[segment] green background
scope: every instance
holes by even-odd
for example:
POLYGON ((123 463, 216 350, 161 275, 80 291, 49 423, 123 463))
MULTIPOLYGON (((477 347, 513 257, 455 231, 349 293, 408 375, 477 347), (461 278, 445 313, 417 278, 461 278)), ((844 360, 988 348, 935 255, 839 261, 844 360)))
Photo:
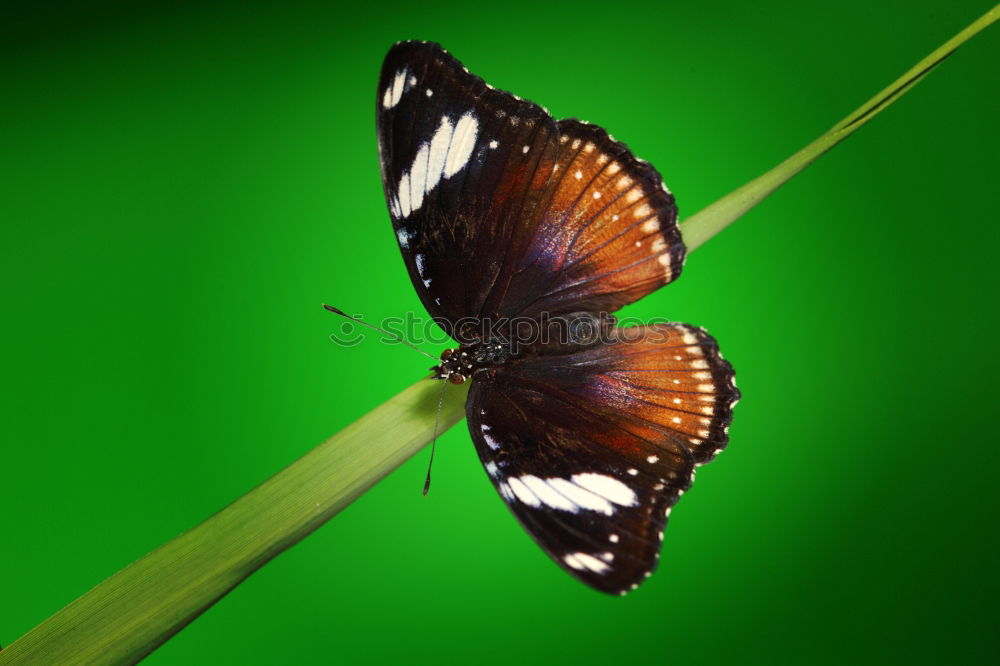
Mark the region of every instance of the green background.
MULTIPOLYGON (((107 576, 216 511, 351 421, 425 374, 426 358, 375 342, 339 349, 326 338, 338 324, 318 306, 324 300, 372 319, 422 310, 399 257, 380 190, 374 134, 375 83, 384 51, 400 38, 436 39, 491 83, 544 104, 558 116, 578 116, 605 126, 661 171, 687 216, 799 149, 989 8, 989 1, 891 1, 875 3, 413 3, 104 3, 11 10, 0 26, 0 128, 4 381, 0 478, 0 644, 11 641, 107 576)), ((998 269, 998 29, 978 36, 894 106, 691 257, 682 279, 626 311, 705 325, 719 339, 744 391, 727 452, 705 469, 673 514, 658 574, 625 600, 598 595, 561 573, 523 533, 491 489, 462 424, 440 438, 432 494, 421 499, 425 451, 308 539, 268 565, 149 658, 153 664, 286 663, 974 663, 996 659, 998 441, 994 432, 998 269)))

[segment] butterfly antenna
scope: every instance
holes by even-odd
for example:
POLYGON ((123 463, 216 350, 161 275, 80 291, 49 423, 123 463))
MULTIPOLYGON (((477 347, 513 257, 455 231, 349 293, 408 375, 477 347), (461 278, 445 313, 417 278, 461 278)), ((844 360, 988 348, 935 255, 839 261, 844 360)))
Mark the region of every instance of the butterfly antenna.
POLYGON ((326 304, 322 304, 325 309, 335 314, 343 317, 356 323, 374 330, 396 341, 404 344, 426 356, 437 361, 441 361, 442 359, 421 349, 400 336, 351 316, 336 308, 326 304))
POLYGON ((430 459, 428 465, 427 473, 423 490, 423 496, 427 496, 431 481, 431 470, 435 452, 436 438, 438 431, 440 415, 442 407, 445 388, 448 382, 442 382, 437 409, 434 430, 434 434, 432 439, 430 459))

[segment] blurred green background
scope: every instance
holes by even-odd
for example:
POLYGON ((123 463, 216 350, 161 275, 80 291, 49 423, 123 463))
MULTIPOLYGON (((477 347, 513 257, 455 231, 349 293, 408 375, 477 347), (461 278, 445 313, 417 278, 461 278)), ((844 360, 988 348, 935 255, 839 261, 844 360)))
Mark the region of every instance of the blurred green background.
MULTIPOLYGON (((489 82, 544 104, 558 116, 578 116, 605 126, 663 173, 686 217, 800 148, 992 6, 988 1, 891 1, 862 3, 374 3, 43 3, 6 10, 0 29, 0 203, 5 322, 0 477, 0 644, 8 643, 106 577, 217 510, 425 373, 426 358, 372 341, 346 350, 327 340, 338 323, 318 306, 324 300, 371 318, 422 311, 399 256, 381 194, 374 135, 375 85, 383 54, 399 38, 436 39, 489 82)), ((524 534, 492 490, 462 424, 440 438, 432 494, 421 499, 425 451, 311 537, 264 568, 148 659, 153 664, 292 663, 970 663, 996 660, 998 446, 994 428, 998 270, 998 28, 971 41, 894 106, 691 257, 682 279, 626 311, 705 325, 719 339, 744 391, 727 449, 674 511, 658 575, 625 600, 600 596, 562 574, 524 534)))

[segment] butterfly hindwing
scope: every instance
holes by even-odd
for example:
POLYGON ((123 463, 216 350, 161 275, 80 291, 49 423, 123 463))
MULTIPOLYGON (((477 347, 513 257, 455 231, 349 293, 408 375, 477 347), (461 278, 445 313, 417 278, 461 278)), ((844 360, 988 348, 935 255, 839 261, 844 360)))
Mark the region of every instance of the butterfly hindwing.
POLYGON ((559 566, 589 585, 607 593, 620 594, 634 588, 656 567, 668 511, 691 482, 695 466, 711 459, 727 442, 731 409, 738 396, 730 366, 719 354, 713 339, 701 330, 678 323, 615 330, 615 340, 570 354, 521 358, 476 378, 466 408, 469 427, 484 467, 501 496, 530 534, 559 566))
MULTIPOLYGON (((587 584, 609 594, 624 593, 654 569, 660 543, 657 537, 665 524, 665 511, 673 499, 652 489, 660 480, 644 471, 632 477, 628 470, 640 468, 642 456, 632 461, 616 452, 611 443, 638 451, 652 445, 626 432, 614 432, 585 410, 567 405, 544 390, 540 391, 519 385, 512 390, 495 390, 474 381, 466 408, 469 428, 485 470, 504 501, 531 536, 560 567, 587 584)), ((679 475, 686 475, 694 462, 680 448, 673 461, 679 475)))

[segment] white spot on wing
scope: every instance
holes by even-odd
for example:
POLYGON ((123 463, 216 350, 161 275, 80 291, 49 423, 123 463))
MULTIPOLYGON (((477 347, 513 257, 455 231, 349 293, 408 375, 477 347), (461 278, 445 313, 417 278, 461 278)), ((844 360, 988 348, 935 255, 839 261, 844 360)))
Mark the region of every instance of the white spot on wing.
POLYGON ((581 570, 585 568, 597 573, 603 574, 609 570, 610 566, 605 562, 587 553, 577 552, 565 556, 564 561, 570 566, 575 569, 581 570))
POLYGON ((453 125, 447 117, 443 117, 429 145, 429 154, 426 168, 427 172, 425 187, 425 192, 429 193, 441 180, 447 155, 453 132, 453 125))
POLYGON ((481 431, 483 435, 484 440, 491 450, 496 450, 499 448, 499 444, 487 433, 490 431, 490 426, 482 423, 481 427, 481 431))
POLYGON ((519 500, 525 504, 535 507, 541 506, 541 501, 519 478, 511 478, 508 483, 512 491, 519 500))
POLYGON ((391 88, 387 88, 386 92, 383 97, 383 105, 385 109, 390 109, 396 106, 400 100, 404 91, 404 87, 406 82, 407 73, 405 69, 397 72, 391 88))
POLYGON ((411 211, 417 211, 421 206, 427 189, 426 184, 428 173, 429 144, 425 143, 419 148, 411 168, 410 177, 410 199, 411 211))
POLYGON ((572 481, 578 485, 616 504, 630 506, 636 504, 636 493, 625 484, 614 478, 606 475, 595 473, 582 473, 571 476, 572 481))
POLYGON ((575 504, 562 494, 554 489, 551 485, 541 478, 531 475, 521 476, 519 480, 523 483, 543 502, 547 505, 553 508, 568 511, 575 512, 579 509, 575 504))
POLYGON ((597 511, 606 515, 611 515, 614 511, 612 504, 605 499, 563 478, 554 477, 547 479, 547 484, 558 493, 569 500, 576 506, 589 510, 597 511))
POLYGON ((444 177, 449 178, 459 172, 467 163, 472 154, 478 133, 478 122, 472 112, 466 112, 457 121, 444 167, 444 177))
POLYGON ((443 178, 450 178, 466 166, 474 148, 478 131, 478 124, 471 112, 466 112, 454 126, 447 116, 442 117, 441 122, 430 141, 423 142, 418 150, 410 169, 402 175, 397 190, 399 203, 397 217, 407 217, 421 207, 425 197, 438 185, 443 178))
POLYGON ((411 213, 410 196, 410 186, 409 173, 404 173, 400 180, 397 194, 398 194, 401 215, 405 218, 411 213))
POLYGON ((397 232, 398 241, 401 247, 408 250, 409 245, 409 241, 411 237, 409 233, 404 228, 400 228, 397 232))

